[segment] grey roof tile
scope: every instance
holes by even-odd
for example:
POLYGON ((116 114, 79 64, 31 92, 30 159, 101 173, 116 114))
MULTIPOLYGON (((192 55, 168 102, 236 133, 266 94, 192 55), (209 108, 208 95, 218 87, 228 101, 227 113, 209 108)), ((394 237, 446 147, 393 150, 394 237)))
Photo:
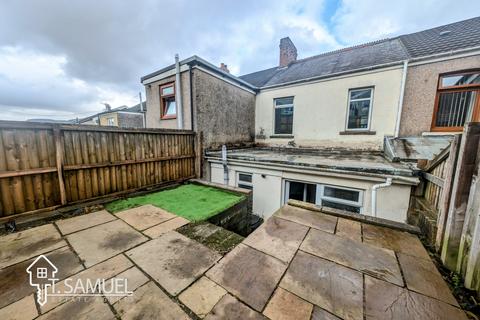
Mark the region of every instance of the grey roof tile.
POLYGON ((394 38, 381 40, 360 45, 346 48, 295 61, 285 68, 275 67, 241 76, 241 79, 258 87, 274 86, 307 79, 332 75, 345 72, 353 72, 358 69, 365 68, 374 68, 386 64, 398 62, 411 58, 416 58, 433 54, 449 52, 453 50, 463 49, 471 47, 480 46, 480 17, 466 20, 394 38), (441 31, 451 31, 442 35, 441 31))

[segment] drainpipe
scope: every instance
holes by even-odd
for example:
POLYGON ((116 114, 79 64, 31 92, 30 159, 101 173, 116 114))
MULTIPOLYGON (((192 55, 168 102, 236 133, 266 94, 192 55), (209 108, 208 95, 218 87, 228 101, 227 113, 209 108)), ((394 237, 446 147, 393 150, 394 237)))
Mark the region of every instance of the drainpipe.
POLYGON ((227 161, 227 150, 226 145, 222 145, 222 160, 224 172, 224 184, 228 186, 229 179, 227 161))
POLYGON ((371 204, 372 210, 372 214, 375 218, 377 215, 377 191, 378 189, 387 187, 391 185, 392 183, 392 178, 387 178, 385 182, 385 183, 375 185, 372 187, 371 204))
POLYGON ((405 86, 408 68, 408 66, 409 60, 405 60, 403 64, 403 70, 401 84, 399 101, 398 102, 397 114, 395 128, 395 132, 394 136, 396 139, 399 135, 400 126, 401 118, 403 107, 403 103, 405 90, 405 86))
POLYGON ((176 96, 175 94, 177 113, 177 125, 178 129, 183 129, 183 116, 181 87, 180 66, 179 59, 179 55, 177 54, 175 55, 175 59, 176 79, 175 84, 176 96))

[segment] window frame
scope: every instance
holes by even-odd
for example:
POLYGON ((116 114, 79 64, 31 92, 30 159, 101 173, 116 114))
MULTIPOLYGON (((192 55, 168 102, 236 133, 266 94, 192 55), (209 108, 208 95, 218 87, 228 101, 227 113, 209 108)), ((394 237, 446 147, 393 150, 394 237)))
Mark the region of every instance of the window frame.
POLYGON ((167 110, 166 107, 167 107, 165 101, 170 98, 173 97, 175 100, 175 104, 176 102, 176 89, 175 82, 168 82, 170 83, 166 83, 159 86, 160 107, 161 115, 160 113, 160 118, 163 120, 172 119, 176 119, 178 114, 177 105, 176 106, 176 111, 175 115, 167 115, 165 114, 167 110), (162 89, 167 87, 173 87, 173 93, 164 95, 162 93, 162 89))
POLYGON ((476 84, 455 86, 451 86, 443 87, 441 84, 442 78, 450 76, 479 73, 480 69, 475 69, 473 70, 459 71, 444 73, 438 75, 436 93, 434 102, 434 106, 431 124, 431 132, 456 132, 463 131, 464 126, 448 127, 437 127, 436 124, 437 119, 437 115, 440 105, 440 95, 443 93, 451 93, 462 92, 475 91, 475 100, 473 103, 473 109, 471 115, 471 119, 466 120, 466 123, 472 121, 480 121, 480 84, 476 84))
POLYGON ((354 132, 370 131, 371 129, 372 116, 373 112, 374 92, 375 87, 373 86, 366 86, 368 87, 364 87, 352 88, 348 89, 347 104, 347 108, 345 124, 345 131, 354 132), (351 92, 354 91, 359 91, 361 90, 370 90, 371 93, 370 98, 354 99, 353 100, 354 101, 363 101, 368 100, 370 101, 367 128, 348 128, 350 111, 351 96, 351 92))
POLYGON ((363 206, 364 194, 363 190, 352 188, 340 186, 324 184, 317 184, 317 191, 316 195, 317 195, 316 203, 322 204, 322 199, 327 201, 359 208, 359 213, 362 214, 363 212, 363 206), (328 187, 341 190, 354 191, 359 193, 359 197, 358 201, 354 201, 337 198, 324 195, 324 191, 325 187, 328 187))
POLYGON ((237 187, 252 190, 253 192, 253 173, 241 171, 237 171, 236 174, 236 183, 237 187), (240 180, 240 174, 249 175, 251 178, 251 182, 240 180), (239 185, 247 186, 247 188, 245 188, 239 185))
POLYGON ((290 182, 296 182, 305 184, 304 191, 304 200, 306 196, 306 185, 308 184, 316 186, 315 205, 321 206, 323 200, 346 205, 359 208, 359 214, 364 214, 364 204, 365 190, 347 187, 328 184, 313 182, 304 181, 292 179, 283 179, 283 201, 282 205, 287 204, 289 199, 288 195, 290 190, 290 182), (334 188, 338 189, 359 192, 359 198, 357 202, 338 198, 324 196, 324 188, 327 187, 334 188))
POLYGON ((115 117, 111 116, 113 117, 108 117, 106 118, 107 122, 107 126, 116 126, 115 123, 115 117), (110 122, 111 119, 111 124, 110 122))
POLYGON ((295 96, 283 96, 281 97, 277 97, 273 98, 273 134, 271 135, 278 136, 293 136, 294 134, 294 125, 295 105, 295 96), (290 108, 291 106, 293 110, 292 113, 292 128, 290 133, 276 133, 276 109, 286 108, 290 108), (287 105, 277 106, 276 104, 276 100, 284 99, 286 98, 292 98, 292 103, 287 105))

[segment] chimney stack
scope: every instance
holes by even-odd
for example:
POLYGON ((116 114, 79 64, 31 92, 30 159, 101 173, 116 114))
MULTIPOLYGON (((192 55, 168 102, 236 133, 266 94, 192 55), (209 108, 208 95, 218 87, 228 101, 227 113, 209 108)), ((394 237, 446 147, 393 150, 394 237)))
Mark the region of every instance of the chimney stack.
POLYGON ((280 67, 285 67, 289 65, 291 63, 297 60, 297 50, 295 46, 289 37, 285 37, 280 40, 280 46, 279 44, 280 49, 279 66, 280 67))
POLYGON ((220 68, 221 69, 226 72, 229 73, 230 73, 230 72, 227 65, 223 63, 221 63, 220 68))

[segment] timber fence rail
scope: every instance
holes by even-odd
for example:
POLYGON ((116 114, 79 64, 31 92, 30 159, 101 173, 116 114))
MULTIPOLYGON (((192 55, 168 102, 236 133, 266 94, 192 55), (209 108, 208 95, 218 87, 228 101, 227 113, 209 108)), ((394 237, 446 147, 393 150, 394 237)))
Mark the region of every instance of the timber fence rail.
POLYGON ((192 131, 155 129, 127 129, 107 127, 51 124, 8 121, 0 121, 0 221, 23 214, 32 214, 61 206, 123 193, 152 186, 188 179, 195 177, 196 159, 197 149, 195 145, 195 135, 192 131))

